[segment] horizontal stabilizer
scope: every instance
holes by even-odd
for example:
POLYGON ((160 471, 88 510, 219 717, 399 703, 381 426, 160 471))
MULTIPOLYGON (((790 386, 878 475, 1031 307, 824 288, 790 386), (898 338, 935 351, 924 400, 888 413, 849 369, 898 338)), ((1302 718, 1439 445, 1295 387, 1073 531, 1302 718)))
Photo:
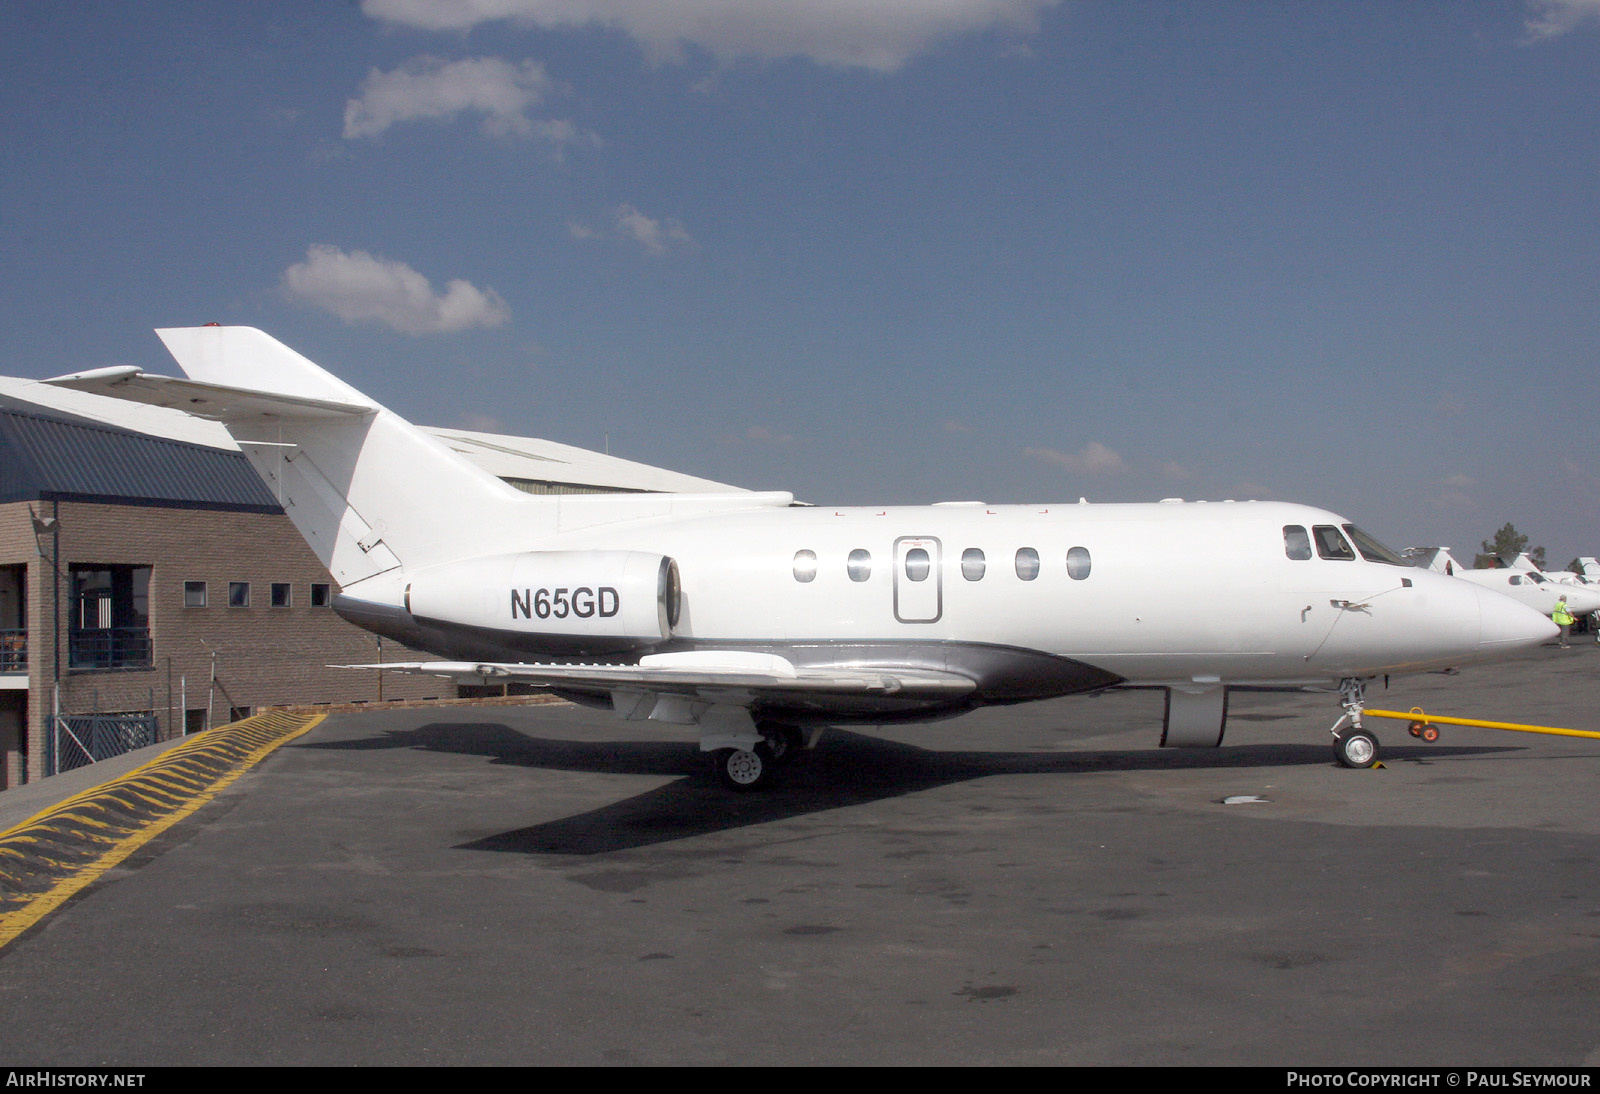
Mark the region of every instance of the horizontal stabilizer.
POLYGON ((47 379, 45 383, 108 397, 184 411, 197 417, 226 422, 271 417, 323 418, 374 413, 374 405, 275 393, 145 373, 134 366, 114 366, 47 379))

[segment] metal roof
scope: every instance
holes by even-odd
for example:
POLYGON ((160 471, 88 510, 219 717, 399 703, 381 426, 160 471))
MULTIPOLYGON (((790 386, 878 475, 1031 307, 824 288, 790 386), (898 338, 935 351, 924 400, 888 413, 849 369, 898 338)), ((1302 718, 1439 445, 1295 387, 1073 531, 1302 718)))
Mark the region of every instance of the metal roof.
MULTIPOLYGON (((419 426, 453 450, 494 475, 531 492, 625 491, 695 493, 739 491, 743 488, 546 440, 440 427, 419 426)), ((197 418, 177 410, 111 398, 31 380, 0 376, 0 405, 41 417, 70 420, 238 453, 238 447, 221 423, 197 418)))

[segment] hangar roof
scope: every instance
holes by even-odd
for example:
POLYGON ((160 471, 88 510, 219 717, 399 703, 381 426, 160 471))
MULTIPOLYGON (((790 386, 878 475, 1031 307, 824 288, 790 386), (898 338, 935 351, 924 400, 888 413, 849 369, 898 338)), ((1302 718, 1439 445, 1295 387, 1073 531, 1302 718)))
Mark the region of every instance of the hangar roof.
POLYGON ((35 406, 0 394, 0 502, 35 500, 75 500, 264 512, 280 511, 274 499, 240 453, 122 429, 60 411, 35 406))
MULTIPOLYGON (((742 488, 541 439, 423 426, 426 431, 485 470, 530 492, 640 491, 701 493, 738 491, 742 488)), ((214 450, 228 454, 258 488, 256 494, 270 506, 271 499, 241 455, 231 436, 219 423, 197 418, 171 409, 113 399, 25 379, 0 376, 0 407, 10 407, 25 415, 61 419, 214 450)), ((14 500, 7 455, 0 453, 0 500, 14 500)), ((190 474, 209 475, 208 463, 191 454, 182 458, 190 474)), ((212 487, 235 501, 243 495, 212 478, 212 487)), ((152 489, 155 483, 142 478, 131 485, 152 489)), ((70 449, 56 448, 53 455, 63 458, 70 449)), ((77 470, 87 475, 90 466, 84 463, 77 470)), ((56 438, 57 444, 66 444, 65 436, 56 438)))

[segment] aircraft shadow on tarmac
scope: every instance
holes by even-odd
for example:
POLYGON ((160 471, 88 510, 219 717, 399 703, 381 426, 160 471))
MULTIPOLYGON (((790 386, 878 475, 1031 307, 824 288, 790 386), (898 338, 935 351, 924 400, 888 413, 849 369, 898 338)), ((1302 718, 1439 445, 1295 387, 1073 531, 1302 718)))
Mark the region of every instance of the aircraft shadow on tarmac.
MULTIPOLYGON (((699 835, 775 821, 997 775, 1066 775, 1102 772, 1237 768, 1268 768, 1333 764, 1328 745, 1272 744, 1198 750, 1117 750, 1089 752, 936 751, 834 728, 827 731, 823 744, 784 766, 769 789, 744 795, 725 790, 694 742, 660 741, 589 742, 533 737, 496 723, 440 723, 359 740, 309 743, 298 747, 333 750, 381 750, 405 748, 484 757, 495 763, 553 770, 612 774, 681 776, 671 783, 594 810, 465 843, 459 849, 536 854, 591 855, 628 850, 699 835)), ((1517 751, 1514 747, 1434 745, 1385 746, 1383 761, 1393 763, 1517 751)))

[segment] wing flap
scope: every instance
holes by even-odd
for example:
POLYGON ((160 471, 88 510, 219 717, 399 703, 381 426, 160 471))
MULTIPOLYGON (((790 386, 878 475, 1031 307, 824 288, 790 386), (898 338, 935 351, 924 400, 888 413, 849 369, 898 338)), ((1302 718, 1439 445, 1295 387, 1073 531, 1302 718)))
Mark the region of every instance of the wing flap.
MULTIPOLYGON (((674 655, 662 655, 655 664, 617 665, 457 662, 420 662, 334 666, 355 669, 377 669, 444 676, 462 683, 485 684, 519 682, 545 686, 587 689, 622 689, 707 698, 724 695, 729 702, 747 703, 764 694, 876 694, 908 697, 953 698, 975 690, 975 681, 960 674, 908 668, 796 668, 779 658, 769 658, 782 664, 759 668, 756 660, 747 663, 673 662, 674 655)), ((770 655, 746 654, 749 659, 767 659, 770 655)))

